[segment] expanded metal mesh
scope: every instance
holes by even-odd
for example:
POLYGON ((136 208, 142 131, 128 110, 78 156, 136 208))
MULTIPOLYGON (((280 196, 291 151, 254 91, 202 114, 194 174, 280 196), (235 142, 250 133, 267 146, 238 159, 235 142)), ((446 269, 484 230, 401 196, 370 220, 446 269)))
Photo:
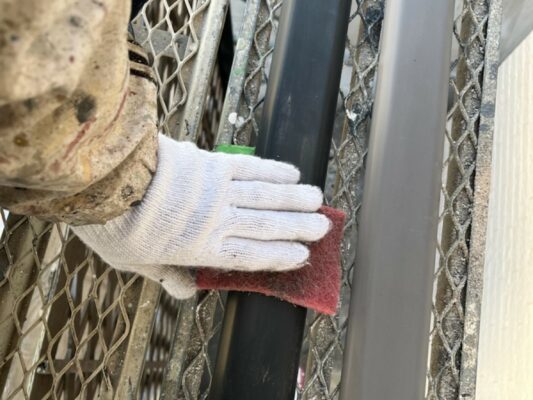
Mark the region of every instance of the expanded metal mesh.
MULTIPOLYGON (((477 165, 476 151, 480 130, 490 131, 490 123, 480 129, 481 98, 483 86, 483 70, 486 60, 486 47, 497 48, 497 35, 491 39, 494 43, 487 43, 486 38, 490 1, 464 0, 456 3, 457 12, 454 29, 453 61, 451 67, 451 88, 449 122, 446 135, 447 145, 443 169, 443 191, 440 220, 438 251, 439 255, 435 277, 434 318, 431 333, 431 365, 428 372, 428 399, 458 399, 461 372, 475 378, 475 365, 461 366, 461 352, 465 352, 463 346, 467 279, 471 273, 469 255, 471 245, 470 230, 474 200, 474 178, 477 165)), ((353 4, 343 78, 350 76, 348 85, 341 83, 340 98, 326 192, 329 202, 347 213, 347 220, 342 248, 342 261, 343 271, 341 300, 336 317, 309 314, 300 365, 297 396, 303 399, 334 399, 338 397, 344 339, 346 328, 352 271, 354 267, 357 238, 357 217, 362 198, 364 163, 367 147, 379 50, 379 40, 384 1, 356 0, 353 4)), ((271 53, 275 30, 269 33, 271 38, 258 42, 258 31, 275 25, 275 17, 272 21, 257 25, 248 63, 248 73, 240 88, 242 93, 237 106, 232 103, 224 116, 233 117, 223 121, 226 131, 232 131, 233 143, 248 144, 257 133, 265 86, 268 82, 268 57, 271 53), (271 44, 258 50, 258 43, 271 44)), ((466 318, 473 320, 470 335, 477 336, 476 322, 480 316, 474 308, 466 318)), ((470 287, 471 297, 479 299, 481 288, 478 284, 470 287)), ((279 0, 262 9, 273 15, 272 10, 282 6, 279 0)))
POLYGON ((158 84, 159 127, 166 134, 182 140, 196 140, 201 130, 201 122, 206 99, 210 90, 209 79, 215 67, 218 43, 223 27, 228 0, 149 0, 137 17, 133 19, 131 29, 134 39, 142 45, 151 57, 158 84))
MULTIPOLYGON (((132 274, 119 273, 106 266, 62 226, 0 212, 3 226, 0 243, 0 399, 92 398, 205 399, 209 392, 224 304, 224 295, 215 291, 201 292, 193 299, 179 303, 160 291, 159 286, 132 274)), ((240 68, 241 79, 231 74, 226 95, 220 79, 216 55, 228 0, 149 0, 132 24, 132 33, 151 55, 158 84, 159 125, 163 132, 181 140, 191 140, 210 150, 216 142, 253 143, 257 135, 282 0, 248 0, 239 38, 244 49, 240 56, 237 48, 233 70, 240 68)), ((428 400, 459 399, 464 364, 465 320, 475 320, 480 316, 468 308, 467 290, 474 298, 477 290, 468 285, 473 240, 471 236, 480 134, 490 128, 483 122, 484 90, 487 85, 486 63, 489 45, 487 38, 491 2, 487 0, 458 0, 451 71, 451 91, 444 170, 432 328, 430 364, 428 375, 428 400)), ((379 54, 379 41, 384 4, 382 0, 353 0, 326 190, 327 202, 346 211, 347 217, 342 245, 342 292, 337 315, 331 317, 309 313, 307 321, 296 394, 298 399, 337 399, 357 238, 358 213, 362 198, 364 169, 379 54)))
POLYGON ((140 279, 108 268, 61 225, 44 223, 35 219, 11 215, 6 218, 7 213, 2 211, 4 229, 0 243, 0 336, 0 384, 2 399, 21 399, 74 398, 83 394, 92 397, 109 392, 116 377, 112 367, 120 362, 125 349, 140 286, 140 279))
MULTIPOLYGON (((131 274, 120 273, 105 265, 62 225, 45 223, 32 218, 11 215, 0 209, 0 398, 9 399, 138 398, 159 398, 175 337, 181 305, 160 290, 159 286, 131 274)), ((201 71, 205 59, 214 60, 218 43, 200 48, 200 43, 205 35, 213 38, 210 30, 221 31, 217 23, 224 15, 225 1, 150 0, 133 25, 132 33, 151 55, 158 84, 159 127, 162 131, 177 138, 199 141, 202 146, 211 147, 218 122, 223 96, 219 75, 211 74, 216 67, 201 71), (202 102, 202 113, 196 114, 186 107, 195 102, 202 102), (190 82, 203 76, 203 84, 195 86, 190 82), (189 102, 190 93, 204 92, 189 102), (208 30, 205 23, 209 17, 211 22, 208 30)))
POLYGON ((253 144, 258 134, 262 107, 268 82, 268 73, 273 52, 282 0, 251 0, 247 4, 238 41, 239 45, 236 54, 223 111, 218 136, 219 141, 243 145, 253 144))
POLYGON ((495 86, 497 74, 500 2, 496 0, 465 0, 456 2, 456 17, 454 21, 448 119, 446 134, 439 227, 438 258, 434 281, 433 320, 430 335, 430 359, 427 398, 432 400, 464 398, 473 398, 475 394, 475 378, 482 283, 483 258, 486 221, 486 206, 490 176, 490 139, 493 125, 495 86), (473 233, 473 226, 478 229, 473 233))

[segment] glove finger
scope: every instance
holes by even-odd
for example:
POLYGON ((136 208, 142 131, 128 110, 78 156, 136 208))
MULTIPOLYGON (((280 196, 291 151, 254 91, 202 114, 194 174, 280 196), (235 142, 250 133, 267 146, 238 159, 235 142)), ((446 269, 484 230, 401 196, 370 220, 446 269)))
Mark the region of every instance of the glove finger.
POLYGON ((309 258, 309 249, 304 245, 298 242, 276 241, 265 241, 253 240, 233 237, 225 240, 222 245, 219 257, 220 265, 216 268, 244 271, 284 271, 296 269, 303 267, 309 258))
POLYGON ((228 227, 228 236, 269 241, 276 240, 285 240, 309 242, 316 241, 320 239, 329 231, 330 225, 329 219, 323 215, 316 213, 290 212, 262 210, 257 210, 237 208, 234 212, 228 227))
POLYGON ((196 292, 196 285, 195 280, 191 272, 186 268, 167 265, 163 265, 158 274, 159 282, 170 295, 177 299, 186 299, 192 297, 196 292))
POLYGON ((311 212, 317 211, 322 204, 323 198, 321 190, 315 186, 299 184, 277 184, 253 181, 233 181, 230 193, 232 199, 231 204, 237 207, 254 209, 273 210, 311 212))
POLYGON ((192 297, 196 292, 196 285, 195 280, 191 273, 188 269, 181 267, 165 265, 144 265, 140 266, 122 264, 112 266, 123 271, 137 273, 157 283, 161 284, 166 291, 173 297, 177 299, 186 299, 192 297))
POLYGON ((293 184, 298 182, 300 178, 300 173, 297 168, 290 164, 272 160, 268 160, 253 156, 239 155, 227 155, 234 168, 233 180, 254 181, 259 181, 277 183, 293 184))

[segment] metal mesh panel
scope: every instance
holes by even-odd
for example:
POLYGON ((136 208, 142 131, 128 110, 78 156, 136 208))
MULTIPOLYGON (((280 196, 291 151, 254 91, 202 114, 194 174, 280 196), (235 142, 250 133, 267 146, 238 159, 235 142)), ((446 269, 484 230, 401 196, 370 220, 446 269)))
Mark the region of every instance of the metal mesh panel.
POLYGON ((207 95, 211 88, 209 83, 216 61, 218 46, 226 14, 227 0, 149 0, 132 23, 133 38, 140 43, 151 56, 159 88, 158 92, 159 122, 160 129, 165 133, 181 140, 196 140, 201 130, 201 123, 207 95))
MULTIPOLYGON (((144 399, 206 399, 209 391, 224 300, 223 295, 215 291, 201 293, 186 302, 173 301, 154 284, 107 267, 62 226, 1 212, 3 228, 0 246, 0 399, 79 398, 134 398, 139 393, 144 399)), ((489 35, 494 0, 458 0, 454 36, 454 59, 451 69, 451 91, 439 236, 439 258, 436 272, 428 390, 428 399, 456 399, 466 386, 463 377, 475 378, 475 354, 480 286, 471 284, 481 268, 472 262, 473 253, 482 253, 482 238, 471 233, 477 222, 473 214, 479 194, 476 184, 480 175, 480 162, 491 155, 480 151, 481 136, 492 130, 490 88, 495 79, 495 65, 491 64, 487 75, 487 59, 492 59, 497 38, 489 35)), ((132 33, 151 55, 159 87, 158 102, 161 131, 178 139, 195 141, 202 147, 211 148, 215 142, 253 143, 257 134, 282 0, 248 0, 240 38, 243 50, 238 45, 226 100, 216 65, 216 53, 228 0, 149 0, 133 23, 132 33)), ((375 84, 383 6, 383 0, 354 0, 350 25, 326 190, 328 202, 348 213, 342 247, 342 293, 337 315, 330 317, 309 313, 301 360, 297 391, 297 399, 338 399, 341 364, 357 238, 357 217, 361 202, 364 167, 375 84)))
MULTIPOLYGON (((485 126, 479 125, 482 89, 495 79, 496 64, 493 65, 492 76, 483 80, 483 71, 487 58, 486 48, 493 52, 497 45, 497 34, 487 43, 486 36, 490 10, 488 1, 457 1, 457 15, 454 32, 454 60, 451 66, 451 88, 449 122, 446 138, 448 143, 443 170, 443 189, 441 223, 438 250, 440 257, 435 277, 434 323, 431 331, 432 349, 428 396, 441 399, 458 398, 460 373, 470 375, 470 381, 475 380, 475 351, 472 347, 473 364, 461 365, 461 351, 464 358, 463 342, 466 334, 463 330, 464 319, 472 320, 469 335, 475 342, 479 313, 475 308, 465 315, 465 297, 468 280, 474 268, 469 257, 473 241, 478 241, 477 253, 482 253, 483 239, 483 221, 479 222, 479 236, 473 239, 469 237, 474 199, 474 177, 477 166, 476 150, 480 132, 490 133, 492 121, 487 117, 485 126)), ((341 300, 337 315, 333 317, 309 315, 298 380, 298 397, 310 399, 335 399, 338 395, 351 275, 354 264, 357 239, 357 215, 361 202, 364 167, 378 57, 379 36, 383 14, 383 1, 354 1, 347 48, 349 55, 343 75, 351 76, 350 83, 341 87, 341 105, 336 124, 326 193, 330 203, 346 211, 348 216, 342 248, 343 275, 341 300)), ((253 63, 252 54, 260 54, 257 48, 257 34, 264 25, 256 23, 255 34, 249 54, 245 82, 237 81, 238 102, 230 98, 229 104, 225 104, 219 136, 240 144, 250 143, 257 133, 258 121, 264 93, 262 89, 268 82, 268 62, 259 70, 253 63), (247 97, 246 84, 252 89, 252 96, 247 97)), ((479 302, 480 282, 472 282, 470 286, 472 304, 479 302)), ((478 280, 482 266, 478 260, 477 270, 478 280)), ((483 156, 490 160, 490 146, 483 156)), ((254 11, 254 2, 249 1, 249 10, 254 11)), ((270 55, 272 44, 262 54, 270 55)), ((273 43, 274 31, 267 42, 273 43)), ((490 98, 485 101, 490 109, 490 98)), ((498 24, 493 22, 495 32, 498 24)), ((479 195, 481 205, 484 201, 479 195)))
POLYGON ((218 135, 219 142, 230 143, 245 145, 253 144, 258 133, 262 107, 268 81, 268 73, 272 56, 282 0, 252 0, 247 3, 247 7, 244 15, 234 63, 222 114, 218 135))
POLYGON ((444 157, 437 267, 434 280, 433 321, 430 336, 431 355, 428 376, 428 399, 474 398, 480 304, 482 291, 483 256, 486 221, 486 207, 490 177, 491 140, 494 110, 495 83, 497 74, 500 2, 485 0, 465 0, 456 3, 456 13, 451 71, 448 118, 444 157))
POLYGON ((3 399, 42 398, 73 398, 82 394, 90 396, 112 392, 112 383, 118 377, 110 367, 117 363, 124 351, 141 282, 137 277, 120 273, 108 268, 61 225, 44 223, 35 219, 11 215, 6 219, 7 212, 2 211, 4 230, 0 244, 0 315, 1 348, 0 361, 0 376, 3 399))
MULTIPOLYGON (((61 225, 44 223, 33 218, 14 216, 0 209, 2 215, 0 247, 0 394, 1 399, 92 398, 135 398, 139 392, 143 398, 159 398, 178 323, 181 308, 179 303, 160 291, 159 286, 134 275, 120 273, 106 266, 61 225)), ((215 138, 207 132, 216 131, 223 93, 218 75, 212 76, 219 42, 202 40, 204 36, 219 37, 224 19, 227 2, 218 0, 194 1, 153 0, 148 2, 131 28, 135 38, 145 46, 153 61, 159 87, 158 102, 161 130, 178 138, 197 141, 210 148, 215 138)))

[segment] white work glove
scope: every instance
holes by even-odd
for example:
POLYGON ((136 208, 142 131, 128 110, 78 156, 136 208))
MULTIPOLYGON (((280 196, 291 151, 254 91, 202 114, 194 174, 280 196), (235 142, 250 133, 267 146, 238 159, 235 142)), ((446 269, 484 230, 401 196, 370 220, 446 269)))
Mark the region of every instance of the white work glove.
POLYGON ((305 266, 310 251, 302 242, 312 242, 321 239, 329 230, 330 222, 326 217, 316 212, 322 203, 322 193, 317 187, 297 184, 300 174, 296 168, 288 164, 252 156, 215 153, 200 150, 192 143, 175 141, 160 134, 158 164, 156 173, 142 201, 125 214, 102 225, 87 225, 72 228, 76 234, 106 262, 117 269, 134 272, 161 283, 170 294, 177 298, 187 298, 195 293, 194 280, 185 267, 209 267, 227 270, 254 271, 288 271, 305 266))

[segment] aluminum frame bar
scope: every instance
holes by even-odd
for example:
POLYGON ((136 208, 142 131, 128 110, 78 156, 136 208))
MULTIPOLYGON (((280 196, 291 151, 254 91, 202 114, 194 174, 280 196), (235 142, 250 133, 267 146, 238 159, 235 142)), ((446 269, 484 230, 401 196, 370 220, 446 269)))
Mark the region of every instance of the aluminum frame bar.
POLYGON ((356 263, 354 274, 340 396, 340 400, 366 400, 387 399, 404 400, 423 399, 425 390, 431 303, 436 250, 439 196, 441 180, 451 46, 454 1, 399 0, 386 3, 375 99, 367 160, 356 263))

